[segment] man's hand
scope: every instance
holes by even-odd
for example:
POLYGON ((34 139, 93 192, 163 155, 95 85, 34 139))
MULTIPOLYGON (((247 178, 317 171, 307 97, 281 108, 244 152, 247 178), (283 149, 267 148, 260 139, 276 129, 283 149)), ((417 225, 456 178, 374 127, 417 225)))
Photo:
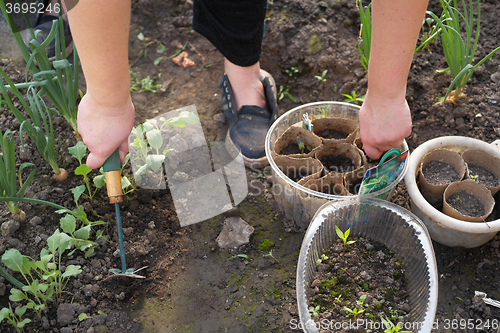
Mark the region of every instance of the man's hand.
POLYGON ((131 99, 128 99, 123 105, 114 107, 101 105, 94 100, 90 94, 86 94, 82 99, 79 105, 77 120, 78 122, 78 129, 83 141, 89 149, 90 153, 86 161, 87 166, 92 169, 99 168, 114 151, 119 148, 120 161, 124 162, 124 158, 128 150, 128 137, 133 127, 135 112, 131 99))
POLYGON ((400 147, 403 143, 403 139, 410 134, 412 125, 410 109, 405 99, 401 98, 396 101, 382 98, 373 98, 368 93, 362 106, 359 113, 359 117, 360 135, 365 153, 372 159, 379 159, 383 153, 393 148, 400 147))

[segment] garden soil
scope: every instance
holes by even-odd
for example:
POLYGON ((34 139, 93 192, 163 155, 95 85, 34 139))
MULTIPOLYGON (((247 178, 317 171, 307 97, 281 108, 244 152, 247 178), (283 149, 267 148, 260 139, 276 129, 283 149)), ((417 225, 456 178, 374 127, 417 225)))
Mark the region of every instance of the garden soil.
MULTIPOLYGON (((246 171, 250 194, 241 204, 226 215, 240 216, 255 228, 250 243, 236 250, 219 249, 215 240, 222 228, 224 215, 187 227, 180 227, 169 190, 139 190, 129 193, 121 206, 128 266, 136 268, 148 266, 142 273, 146 279, 110 277, 109 269, 120 267, 114 211, 101 189, 92 201, 80 199, 91 217, 93 210, 110 224, 105 232, 110 241, 100 241, 94 255, 87 259, 76 251, 65 264, 82 264, 83 273, 68 283, 62 305, 52 305, 42 320, 30 315, 33 321, 25 331, 34 332, 299 332, 295 290, 296 264, 304 232, 278 210, 270 190, 270 169, 246 171), (263 251, 260 246, 267 239, 275 244, 263 251), (79 321, 78 315, 86 313, 87 318, 79 321)), ((342 101, 345 94, 366 94, 367 78, 358 56, 359 15, 354 0, 275 0, 269 2, 261 66, 273 75, 280 90, 294 96, 296 103, 285 94, 279 103, 281 113, 304 103, 320 101, 342 101), (326 70, 325 81, 316 79, 326 70)), ((147 76, 159 85, 158 92, 132 93, 137 113, 136 124, 182 106, 196 104, 206 139, 210 142, 223 141, 227 127, 221 108, 218 83, 223 73, 223 58, 210 43, 192 30, 191 0, 134 0, 129 53, 131 69, 138 83, 147 76), (175 65, 169 58, 183 46, 195 65, 185 68, 175 65)), ((496 55, 476 70, 465 90, 467 97, 455 105, 442 106, 437 98, 444 95, 451 80, 449 73, 436 73, 446 67, 440 40, 416 54, 410 71, 407 94, 413 117, 413 133, 406 139, 411 150, 429 139, 445 135, 463 135, 490 142, 500 138, 500 55, 496 55)), ((497 332, 496 328, 486 326, 488 320, 500 320, 500 310, 474 298, 474 291, 482 291, 494 299, 500 299, 500 240, 496 236, 491 242, 473 249, 453 248, 434 243, 439 279, 439 297, 436 332, 497 332), (473 324, 470 329, 453 328, 461 319, 473 324)), ((60 164, 71 173, 67 181, 57 184, 51 177, 50 169, 30 142, 25 151, 18 150, 19 163, 31 161, 37 165, 37 176, 25 195, 52 201, 70 208, 76 207, 70 189, 83 183, 81 177, 72 173, 79 163, 69 155, 67 148, 77 143, 69 127, 62 118, 55 118, 55 130, 61 141, 60 164)), ((60 216, 48 207, 21 203, 27 215, 27 220, 0 238, 0 254, 12 247, 36 259, 46 240, 58 226, 60 216)), ((481 0, 481 30, 476 60, 480 59, 498 45, 500 8, 495 0, 481 0)), ((2 53, 0 65, 14 80, 23 81, 24 70, 18 56, 2 53)), ((0 129, 18 131, 19 123, 3 108, 0 117, 0 129)), ((409 198, 403 183, 396 188, 393 201, 409 210, 409 198)), ((8 306, 9 283, 2 279, 0 283, 0 307, 8 306)), ((11 221, 10 213, 3 206, 0 211, 0 223, 11 221)), ((430 10, 440 14, 439 1, 431 0, 430 10)), ((0 323, 0 332, 13 332, 9 325, 0 323)), ((2 52, 13 47, 2 41, 2 52)))

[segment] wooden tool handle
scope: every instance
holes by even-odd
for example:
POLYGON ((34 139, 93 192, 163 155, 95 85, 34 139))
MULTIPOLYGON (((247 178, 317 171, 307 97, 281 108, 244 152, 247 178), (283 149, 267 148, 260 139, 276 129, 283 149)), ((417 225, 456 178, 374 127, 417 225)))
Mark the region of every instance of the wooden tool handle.
POLYGON ((120 164, 118 149, 112 155, 108 157, 108 158, 103 165, 103 170, 104 170, 108 196, 111 203, 118 203, 123 201, 123 195, 121 183, 121 162, 120 164))

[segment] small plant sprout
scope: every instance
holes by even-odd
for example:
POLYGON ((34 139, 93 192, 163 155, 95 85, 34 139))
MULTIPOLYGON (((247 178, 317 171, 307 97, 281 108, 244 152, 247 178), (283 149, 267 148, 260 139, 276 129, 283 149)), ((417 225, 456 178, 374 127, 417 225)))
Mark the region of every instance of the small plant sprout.
POLYGON ((335 229, 335 230, 338 236, 343 242, 343 251, 342 255, 344 255, 346 250, 346 246, 352 244, 356 242, 354 241, 349 241, 347 240, 350 233, 350 228, 345 231, 345 233, 344 234, 336 224, 335 229))
POLYGON ((14 311, 9 303, 9 308, 4 308, 0 309, 0 321, 1 323, 4 319, 15 328, 17 332, 24 332, 24 326, 32 321, 28 318, 23 319, 22 317, 25 313, 28 308, 27 305, 21 306, 17 306, 14 311))
POLYGON ((473 181, 477 181, 478 177, 477 173, 476 175, 475 175, 471 173, 472 174, 469 174, 470 179, 475 180, 473 181))
POLYGON ((317 318, 319 318, 319 312, 321 309, 320 305, 318 305, 314 307, 312 306, 309 307, 309 313, 313 316, 317 318))
MULTIPOLYGON (((4 135, 0 130, 0 146, 1 150, 0 159, 0 197, 22 197, 27 187, 33 179, 36 171, 35 165, 31 163, 24 163, 19 166, 18 170, 16 166, 15 155, 15 142, 13 134, 9 129, 4 135), (22 171, 29 167, 33 168, 31 172, 23 183, 22 179, 22 171), (18 191, 18 183, 20 187, 18 191)), ((24 221, 26 218, 26 214, 19 207, 17 201, 6 201, 6 205, 16 221, 24 221)))
POLYGON ((355 91, 352 91, 352 95, 347 94, 343 94, 343 96, 347 98, 342 102, 352 103, 357 105, 361 105, 364 101, 366 95, 359 96, 359 97, 357 96, 355 91))
POLYGON ((324 254, 322 254, 321 257, 316 260, 317 263, 319 264, 323 262, 324 261, 329 259, 329 257, 324 254))
POLYGON ((300 152, 303 153, 308 153, 312 150, 310 146, 305 145, 305 144, 297 135, 297 144, 300 152))
POLYGON ((355 319, 356 319, 358 315, 366 311, 363 309, 359 309, 359 310, 356 308, 351 309, 345 306, 344 305, 344 310, 348 311, 352 316, 354 320, 355 319))
POLYGON ((273 254, 273 249, 271 249, 268 253, 263 256, 266 257, 270 257, 274 259, 278 264, 279 262, 279 261, 273 254))
POLYGON ((288 69, 285 69, 285 73, 290 77, 294 77, 292 76, 296 75, 300 73, 300 70, 296 67, 293 66, 288 69))
POLYGON ((297 100, 290 94, 289 89, 290 88, 284 89, 284 88, 281 84, 280 87, 278 94, 278 100, 279 102, 283 100, 284 97, 288 97, 289 100, 295 103, 297 103, 297 100))
MULTIPOLYGON (((441 36, 443 49, 448 68, 439 72, 445 72, 450 71, 452 77, 452 81, 443 99, 443 104, 448 103, 456 103, 462 98, 467 97, 462 91, 475 70, 500 50, 500 46, 496 48, 474 65, 472 63, 474 59, 480 33, 480 2, 477 0, 477 17, 474 32, 474 14, 473 1, 469 0, 469 5, 466 6, 465 0, 462 1, 462 13, 458 8, 457 0, 440 0, 443 10, 441 18, 429 11, 427 12, 436 23, 437 31, 441 36), (465 28, 465 32, 462 32, 462 28, 465 28)), ((438 34, 432 34, 423 45, 424 45, 432 40, 438 34)))
POLYGON ((141 79, 138 79, 137 74, 130 69, 130 76, 131 84, 130 91, 138 93, 147 92, 157 93, 162 86, 161 84, 154 84, 154 79, 152 79, 149 75, 141 79))
POLYGON ((323 83, 327 82, 326 81, 326 75, 328 71, 329 70, 324 70, 320 76, 316 76, 314 77, 323 83))
POLYGON ((238 255, 234 255, 229 258, 231 259, 238 258, 242 258, 248 260, 248 255, 244 254, 236 254, 238 255))
POLYGON ((368 307, 368 304, 365 304, 365 303, 367 296, 365 295, 361 295, 359 299, 356 302, 357 305, 368 307))

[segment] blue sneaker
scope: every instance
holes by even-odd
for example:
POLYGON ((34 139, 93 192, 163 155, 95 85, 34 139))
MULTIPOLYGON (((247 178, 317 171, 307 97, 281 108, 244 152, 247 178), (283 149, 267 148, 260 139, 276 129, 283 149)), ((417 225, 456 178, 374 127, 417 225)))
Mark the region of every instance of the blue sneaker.
POLYGON ((260 79, 263 85, 268 111, 260 107, 253 105, 244 105, 238 110, 235 109, 231 86, 227 76, 228 75, 224 75, 219 85, 222 90, 222 108, 229 124, 226 139, 226 149, 232 152, 241 152, 246 166, 250 168, 261 168, 267 165, 268 163, 265 153, 265 139, 268 131, 271 125, 279 116, 279 111, 277 103, 277 92, 275 82, 271 75, 262 69, 260 79))

